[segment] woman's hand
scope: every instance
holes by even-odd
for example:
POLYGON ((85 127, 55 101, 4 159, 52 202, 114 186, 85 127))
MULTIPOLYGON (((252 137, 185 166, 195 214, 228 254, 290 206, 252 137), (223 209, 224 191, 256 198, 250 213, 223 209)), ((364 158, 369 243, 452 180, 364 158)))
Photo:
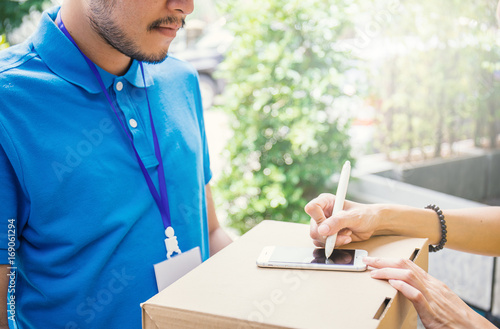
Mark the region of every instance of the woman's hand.
POLYGON ((411 261, 404 259, 397 260, 366 257, 363 262, 376 269, 371 271, 371 276, 376 279, 388 280, 391 285, 400 292, 412 302, 426 329, 443 328, 451 328, 455 329, 464 328, 497 328, 473 310, 443 283, 430 275, 411 261))
POLYGON ((377 205, 365 205, 345 200, 344 210, 332 216, 333 206, 335 202, 335 195, 325 193, 310 201, 305 207, 305 212, 311 217, 310 228, 310 235, 315 245, 319 247, 323 247, 328 236, 338 233, 336 242, 336 246, 344 245, 354 241, 361 241, 369 239, 375 232, 378 228, 379 224, 377 205))

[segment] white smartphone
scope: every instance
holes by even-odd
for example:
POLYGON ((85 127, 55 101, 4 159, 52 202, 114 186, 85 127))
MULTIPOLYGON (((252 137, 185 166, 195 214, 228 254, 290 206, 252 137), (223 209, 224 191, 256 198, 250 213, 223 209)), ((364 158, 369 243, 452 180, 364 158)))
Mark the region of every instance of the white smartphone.
POLYGON ((325 270, 350 271, 365 271, 367 266, 361 260, 368 255, 367 251, 358 249, 335 249, 330 257, 326 259, 324 249, 316 248, 273 246, 266 246, 262 251, 257 260, 257 265, 260 267, 283 268, 308 269, 325 270))

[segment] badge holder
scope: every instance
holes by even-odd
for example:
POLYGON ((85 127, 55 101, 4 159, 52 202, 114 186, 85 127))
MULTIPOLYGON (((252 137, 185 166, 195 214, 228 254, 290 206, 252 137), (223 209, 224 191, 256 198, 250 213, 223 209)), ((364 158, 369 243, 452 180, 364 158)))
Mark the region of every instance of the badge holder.
POLYGON ((186 252, 182 253, 179 247, 177 238, 174 230, 170 225, 165 231, 166 239, 165 237, 166 254, 167 260, 154 265, 154 268, 158 290, 161 291, 176 281, 196 267, 201 264, 201 255, 200 248, 196 247, 186 252))

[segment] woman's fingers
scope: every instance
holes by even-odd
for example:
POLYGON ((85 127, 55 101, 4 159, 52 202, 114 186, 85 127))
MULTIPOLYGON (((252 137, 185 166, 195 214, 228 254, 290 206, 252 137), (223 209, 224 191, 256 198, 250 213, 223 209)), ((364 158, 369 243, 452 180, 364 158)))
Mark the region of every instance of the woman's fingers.
POLYGON ((426 328, 494 328, 494 325, 474 311, 443 283, 431 276, 411 261, 407 259, 387 259, 370 257, 366 257, 363 261, 372 268, 371 275, 374 278, 387 280, 396 289, 412 302, 426 328))
POLYGON ((335 247, 336 245, 336 247, 345 245, 351 242, 352 242, 352 237, 349 235, 340 235, 340 232, 339 235, 337 237, 335 247))
POLYGON ((327 217, 331 216, 332 208, 333 210, 333 204, 336 196, 329 194, 321 194, 316 198, 312 200, 306 205, 304 209, 306 213, 313 218, 318 225, 325 221, 327 217))
POLYGON ((366 264, 372 267, 380 269, 381 268, 391 268, 410 269, 414 270, 420 274, 426 274, 426 272, 419 267, 412 261, 408 259, 399 259, 387 258, 369 257, 365 257, 363 260, 366 264))
POLYGON ((311 217, 310 224, 310 236, 313 240, 313 242, 316 246, 320 247, 324 247, 324 246, 326 239, 324 236, 322 236, 319 234, 317 229, 318 225, 315 219, 311 217))
MULTIPOLYGON (((317 225, 315 220, 311 218, 310 225, 310 235, 313 240, 314 245, 318 247, 324 247, 326 239, 317 232, 317 225)), ((336 246, 342 246, 351 242, 352 242, 352 231, 348 229, 344 229, 340 231, 339 230, 336 241, 336 246)))
POLYGON ((389 284, 399 291, 407 298, 412 302, 418 314, 422 317, 433 317, 432 310, 427 300, 420 290, 409 284, 404 281, 393 279, 389 279, 389 284))
POLYGON ((377 269, 371 271, 371 276, 376 279, 390 280, 394 280, 403 282, 418 290, 423 296, 428 296, 428 290, 432 284, 428 279, 427 273, 411 261, 406 259, 386 259, 367 257, 363 260, 366 264, 377 269))

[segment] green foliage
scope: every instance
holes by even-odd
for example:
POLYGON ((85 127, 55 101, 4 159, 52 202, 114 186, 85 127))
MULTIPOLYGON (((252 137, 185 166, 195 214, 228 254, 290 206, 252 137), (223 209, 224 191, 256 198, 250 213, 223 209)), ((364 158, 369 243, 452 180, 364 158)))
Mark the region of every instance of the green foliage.
POLYGON ((441 144, 446 142, 451 144, 460 140, 473 138, 479 146, 482 137, 487 137, 489 147, 496 147, 497 126, 500 122, 500 113, 498 109, 500 98, 500 79, 495 78, 495 71, 499 73, 498 60, 500 53, 496 39, 498 29, 495 17, 496 1, 489 0, 475 1, 459 1, 408 0, 402 4, 400 10, 387 25, 382 37, 389 46, 388 55, 372 73, 373 89, 374 98, 381 100, 379 110, 381 125, 379 131, 378 147, 388 154, 396 149, 406 151, 409 160, 411 150, 415 148, 423 149, 427 146, 433 146, 433 156, 442 156, 441 144))
POLYGON ((351 1, 291 0, 233 0, 222 3, 223 11, 229 15, 229 28, 235 35, 233 46, 223 64, 222 75, 227 81, 223 108, 230 115, 234 135, 228 146, 229 164, 216 186, 217 191, 225 202, 218 205, 226 211, 231 226, 243 233, 262 220, 268 219, 297 222, 309 221, 303 209, 306 203, 320 192, 333 189, 327 185, 332 174, 339 171, 345 160, 350 159, 349 139, 346 132, 349 124, 332 106, 333 100, 343 95, 340 88, 343 82, 343 72, 348 69, 347 54, 331 50, 334 42, 349 26, 348 12, 351 1))
POLYGON ((50 0, 1 0, 0 3, 0 35, 5 34, 9 34, 14 29, 19 26, 22 22, 23 17, 33 11, 42 11, 47 5, 51 3, 50 0))

